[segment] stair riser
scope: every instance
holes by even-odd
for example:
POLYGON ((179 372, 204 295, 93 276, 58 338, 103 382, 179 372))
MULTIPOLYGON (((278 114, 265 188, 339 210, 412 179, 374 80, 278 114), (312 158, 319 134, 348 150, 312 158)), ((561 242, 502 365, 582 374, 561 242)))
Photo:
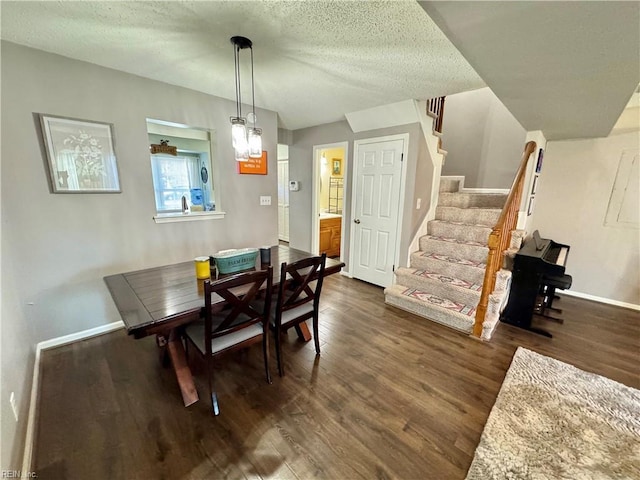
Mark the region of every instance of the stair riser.
POLYGON ((448 262, 428 257, 422 257, 420 251, 411 255, 411 267, 445 275, 464 280, 470 283, 482 284, 484 276, 484 269, 478 267, 448 262))
POLYGON ((478 303, 480 298, 480 292, 461 287, 459 287, 434 279, 424 277, 408 273, 402 273, 397 275, 397 283, 404 286, 421 290, 426 291, 440 297, 446 298, 455 302, 475 307, 478 303))
POLYGON ((415 302, 408 298, 388 293, 385 297, 385 303, 392 305, 420 316, 444 325, 467 334, 471 333, 474 320, 473 318, 460 318, 454 315, 449 312, 438 309, 427 304, 415 302))
POLYGON ((454 238, 459 240, 477 242, 487 244, 489 235, 491 232, 491 228, 471 225, 461 225, 440 221, 430 221, 428 224, 428 233, 431 235, 448 238, 454 238))
POLYGON ((467 259, 477 262, 486 262, 488 253, 488 248, 483 246, 479 246, 459 244, 431 239, 427 237, 422 237, 419 242, 421 251, 446 255, 457 258, 467 259))
POLYGON ((498 208, 502 209, 506 200, 506 195, 498 194, 483 194, 461 193, 460 192, 454 193, 441 192, 439 195, 438 205, 462 208, 470 208, 474 207, 489 208, 498 208))
POLYGON ((497 222, 499 218, 501 210, 497 209, 486 209, 478 208, 466 209, 454 207, 450 207, 438 206, 436 209, 435 219, 453 222, 459 222, 471 224, 484 225, 492 228, 497 222))
POLYGON ((441 178, 440 181, 439 192, 447 192, 449 193, 458 192, 460 185, 460 180, 445 179, 441 178))

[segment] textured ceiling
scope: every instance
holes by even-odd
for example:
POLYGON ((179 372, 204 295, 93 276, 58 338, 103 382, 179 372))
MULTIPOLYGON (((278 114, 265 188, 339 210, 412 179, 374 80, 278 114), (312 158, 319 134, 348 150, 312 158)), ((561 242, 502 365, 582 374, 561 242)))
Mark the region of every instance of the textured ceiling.
POLYGON ((545 2, 527 1, 507 2, 419 2, 498 97, 527 130, 542 130, 548 140, 607 136, 640 82, 640 2, 591 1, 545 2))
MULTIPOLYGON (((234 100, 233 52, 229 37, 236 35, 248 36, 254 43, 256 105, 278 112, 280 126, 291 130, 340 120, 347 113, 408 99, 423 99, 484 87, 484 82, 414 0, 402 1, 297 1, 103 2, 1 2, 1 39, 234 100)), ((249 63, 244 50, 240 55, 244 65, 249 63)), ((242 95, 249 98, 249 88, 242 95)))

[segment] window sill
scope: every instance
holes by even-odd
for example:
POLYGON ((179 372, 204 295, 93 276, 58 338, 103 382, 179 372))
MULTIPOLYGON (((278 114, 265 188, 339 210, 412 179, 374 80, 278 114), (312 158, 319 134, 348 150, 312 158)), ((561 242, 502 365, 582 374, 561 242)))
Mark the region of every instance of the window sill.
POLYGON ((223 219, 225 216, 225 212, 211 211, 203 211, 205 212, 177 213, 162 213, 156 214, 153 218, 156 223, 168 223, 192 221, 197 221, 223 219))

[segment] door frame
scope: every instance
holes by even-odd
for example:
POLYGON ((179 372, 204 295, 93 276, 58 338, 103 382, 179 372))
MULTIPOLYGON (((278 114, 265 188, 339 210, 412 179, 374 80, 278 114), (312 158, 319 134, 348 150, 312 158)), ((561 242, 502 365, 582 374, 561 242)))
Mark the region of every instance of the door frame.
POLYGON ((319 200, 320 186, 321 151, 328 149, 340 148, 344 149, 343 176, 343 209, 341 223, 341 244, 340 259, 342 262, 344 257, 345 219, 345 203, 350 193, 348 180, 349 150, 349 141, 315 145, 313 147, 312 170, 312 194, 311 211, 312 219, 311 252, 315 254, 319 254, 319 226, 320 204, 319 200))
MULTIPOLYGON (((289 177, 289 162, 288 158, 286 159, 277 159, 277 172, 278 190, 281 187, 280 182, 280 164, 286 162, 287 166, 287 181, 289 177)), ((278 230, 278 240, 289 242, 291 238, 288 234, 286 239, 281 238, 281 232, 279 227, 278 230)), ((282 187, 285 191, 289 192, 288 180, 282 187)), ((287 233, 289 233, 289 222, 287 218, 287 233)), ((278 204, 278 216, 280 215, 279 206, 278 204)), ((290 203, 286 206, 289 208, 290 203)), ((290 199, 290 194, 289 197, 290 199)), ((279 197, 278 200, 279 202, 279 197)))
MULTIPOLYGON (((396 270, 400 265, 400 250, 405 208, 405 195, 408 155, 408 150, 410 137, 409 133, 398 134, 357 140, 354 141, 354 147, 352 177, 350 189, 354 194, 357 194, 356 184, 357 180, 359 147, 362 145, 398 140, 403 140, 403 157, 400 175, 400 185, 398 211, 396 230, 396 246, 394 254, 394 263, 396 270)), ((350 231, 349 259, 353 258, 352 253, 356 250, 355 241, 355 224, 351 223, 349 231, 350 231)), ((352 198, 351 205, 350 219, 356 218, 356 201, 352 198)), ((353 278, 353 268, 350 261, 349 263, 350 277, 353 278)))

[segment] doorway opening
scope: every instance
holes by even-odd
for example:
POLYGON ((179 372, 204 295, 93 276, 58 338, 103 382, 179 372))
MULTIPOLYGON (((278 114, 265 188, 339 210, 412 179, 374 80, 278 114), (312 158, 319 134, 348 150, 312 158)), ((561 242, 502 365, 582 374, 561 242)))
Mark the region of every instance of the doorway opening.
POLYGON ((313 202, 312 243, 312 251, 319 253, 325 252, 329 258, 342 258, 344 249, 344 234, 345 229, 343 212, 345 203, 345 193, 348 151, 348 141, 338 143, 314 146, 313 202))
POLYGON ((278 144, 277 149, 278 171, 277 169, 278 185, 278 231, 279 243, 288 244, 289 240, 289 150, 288 145, 282 144, 278 144))

